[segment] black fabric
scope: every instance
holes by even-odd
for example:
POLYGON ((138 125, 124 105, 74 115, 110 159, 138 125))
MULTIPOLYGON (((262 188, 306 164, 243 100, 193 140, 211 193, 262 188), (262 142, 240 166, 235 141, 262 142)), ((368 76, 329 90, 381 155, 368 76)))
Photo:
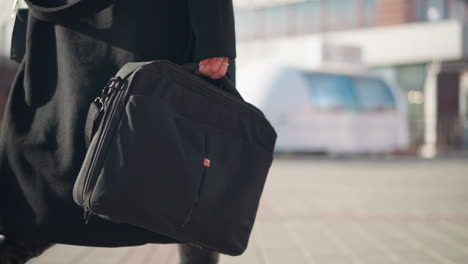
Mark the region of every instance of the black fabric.
POLYGON ((114 4, 94 15, 60 22, 55 24, 43 21, 29 14, 27 28, 25 55, 11 90, 6 107, 0 137, 0 233, 15 237, 44 239, 52 242, 96 246, 112 246, 135 245, 149 242, 170 243, 179 241, 148 232, 143 229, 96 219, 85 226, 82 209, 73 202, 72 189, 86 152, 84 128, 89 105, 100 92, 108 80, 127 62, 166 59, 177 63, 181 63, 219 56, 231 58, 229 71, 233 72, 236 53, 231 0, 208 0, 201 2, 193 0, 118 0, 114 4))
POLYGON ((31 259, 39 256, 46 250, 55 244, 49 242, 40 240, 20 239, 13 238, 9 237, 10 238, 5 238, 2 244, 0 244, 0 264, 23 264, 27 263, 31 259))
POLYGON ((28 17, 28 9, 19 9, 15 17, 15 20, 13 32, 11 45, 10 58, 18 62, 21 62, 23 58, 25 53, 26 39, 27 21, 28 17))
POLYGON ((181 244, 179 247, 179 254, 180 264, 215 264, 219 262, 219 253, 203 249, 198 248, 187 244, 181 244))
POLYGON ((31 9, 35 16, 44 21, 47 21, 53 23, 59 23, 63 21, 67 21, 71 22, 85 16, 91 16, 112 4, 116 0, 101 0, 97 1, 91 0, 53 1, 35 0, 24 0, 31 9))
MULTIPOLYGON (((26 240, 11 238, 6 239, 2 239, 0 243, 0 264, 24 264, 33 258, 37 257, 44 253, 44 252, 55 244, 46 241, 34 240, 26 240)), ((179 244, 178 251, 180 260, 179 264, 215 264, 219 262, 219 253, 198 248, 185 244, 179 244)))

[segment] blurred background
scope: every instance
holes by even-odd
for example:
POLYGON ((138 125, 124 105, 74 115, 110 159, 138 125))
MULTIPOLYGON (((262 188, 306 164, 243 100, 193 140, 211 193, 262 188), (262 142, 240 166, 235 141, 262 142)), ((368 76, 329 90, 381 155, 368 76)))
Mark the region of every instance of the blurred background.
MULTIPOLYGON (((267 182, 248 250, 240 257, 222 256, 221 263, 326 263, 468 263, 468 1, 462 0, 234 0, 237 41, 237 86, 245 99, 263 110, 278 132, 277 155, 267 182)), ((177 263, 176 246, 147 245, 133 248, 103 249, 60 245, 53 248, 31 263, 177 263)), ((0 33, 0 114, 17 66, 8 59, 12 27, 11 8, 2 5, 0 33)))
POLYGON ((466 23, 468 16, 468 1, 456 0, 360 0, 260 1, 238 0, 236 17, 239 59, 239 89, 245 88, 246 97, 266 110, 280 133, 278 151, 310 151, 348 153, 376 153, 403 152, 420 153, 425 156, 434 156, 438 151, 443 152, 466 149, 468 145, 468 92, 464 62, 467 54, 466 23), (248 87, 255 80, 259 81, 248 87))

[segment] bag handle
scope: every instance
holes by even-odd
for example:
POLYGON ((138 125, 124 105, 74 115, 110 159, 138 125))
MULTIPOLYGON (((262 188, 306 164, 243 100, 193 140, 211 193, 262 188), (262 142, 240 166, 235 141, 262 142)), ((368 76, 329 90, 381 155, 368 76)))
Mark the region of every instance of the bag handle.
POLYGON ((189 72, 192 73, 196 74, 208 81, 219 87, 220 87, 229 93, 237 97, 243 101, 244 101, 244 99, 236 88, 234 83, 229 74, 230 73, 226 73, 226 75, 221 78, 217 79, 211 79, 211 78, 200 75, 199 70, 198 72, 199 67, 199 63, 197 62, 188 62, 190 63, 181 64, 180 66, 189 72))

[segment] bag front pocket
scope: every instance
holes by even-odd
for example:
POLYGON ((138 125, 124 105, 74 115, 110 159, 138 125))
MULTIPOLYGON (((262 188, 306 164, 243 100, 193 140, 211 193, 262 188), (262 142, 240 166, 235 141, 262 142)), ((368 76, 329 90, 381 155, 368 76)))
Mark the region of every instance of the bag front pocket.
POLYGON ((168 105, 155 96, 131 95, 116 132, 91 198, 91 207, 95 212, 123 222, 139 226, 157 232, 174 232, 179 229, 187 219, 196 201, 203 176, 204 169, 203 162, 205 155, 204 128, 179 116, 174 115, 168 105))

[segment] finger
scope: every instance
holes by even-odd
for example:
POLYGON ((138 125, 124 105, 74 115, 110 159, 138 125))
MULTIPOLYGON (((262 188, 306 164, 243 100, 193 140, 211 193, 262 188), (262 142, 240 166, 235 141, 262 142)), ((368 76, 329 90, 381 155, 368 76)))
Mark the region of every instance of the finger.
POLYGON ((227 62, 223 61, 222 65, 221 66, 218 71, 218 72, 214 73, 216 74, 211 75, 211 78, 216 79, 218 79, 226 75, 228 69, 228 65, 227 62))
POLYGON ((215 59, 215 62, 213 66, 212 67, 213 71, 212 72, 213 74, 217 73, 220 69, 224 62, 224 58, 218 57, 213 59, 215 59))
POLYGON ((217 59, 218 58, 210 58, 208 62, 206 63, 202 69, 202 73, 203 73, 208 76, 210 76, 218 71, 222 63, 222 61, 217 59))
POLYGON ((222 57, 223 60, 219 69, 218 72, 215 73, 210 76, 214 79, 217 79, 222 77, 227 74, 226 73, 228 69, 229 65, 228 62, 229 58, 225 57, 222 57))
POLYGON ((216 73, 217 73, 221 66, 223 61, 222 60, 221 58, 213 58, 212 62, 211 63, 210 76, 216 73))
POLYGON ((206 70, 208 69, 207 66, 210 62, 210 58, 206 59, 205 59, 201 61, 200 60, 199 66, 199 70, 198 68, 199 73, 204 74, 202 75, 207 75, 208 71, 206 70))
POLYGON ((205 60, 207 61, 200 67, 200 71, 202 74, 207 76, 211 74, 212 72, 211 73, 212 69, 211 71, 212 66, 211 66, 213 62, 214 58, 210 58, 205 60))
POLYGON ((209 62, 209 59, 204 59, 205 60, 201 60, 199 63, 199 67, 204 66, 209 62))
POLYGON ((208 61, 208 59, 206 59, 199 61, 199 63, 198 68, 195 73, 199 75, 202 74, 203 74, 202 71, 203 67, 205 66, 208 61))

